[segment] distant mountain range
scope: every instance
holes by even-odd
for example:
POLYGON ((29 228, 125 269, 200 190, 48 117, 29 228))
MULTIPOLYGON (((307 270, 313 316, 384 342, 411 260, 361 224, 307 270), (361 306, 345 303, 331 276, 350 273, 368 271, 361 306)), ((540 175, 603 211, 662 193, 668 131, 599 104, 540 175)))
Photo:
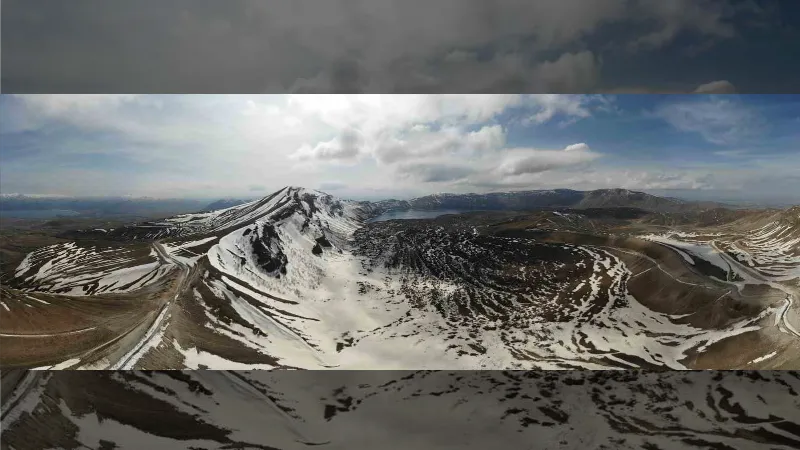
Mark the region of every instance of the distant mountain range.
POLYGON ((209 200, 189 199, 172 199, 117 197, 68 197, 13 194, 0 196, 0 211, 5 215, 11 216, 16 211, 47 210, 58 210, 73 211, 84 216, 137 216, 156 217, 198 211, 205 207, 209 200))
POLYGON ((226 209, 231 207, 236 206, 252 201, 252 199, 246 199, 248 200, 233 198, 225 198, 213 202, 208 205, 204 208, 204 211, 213 211, 222 209, 226 209))
POLYGON ((667 213, 697 211, 727 206, 719 203, 688 201, 674 198, 660 197, 641 192, 619 189, 605 189, 589 191, 582 191, 566 189, 556 189, 478 194, 437 194, 406 200, 387 200, 374 203, 379 209, 387 211, 412 209, 423 210, 451 209, 458 210, 526 210, 557 207, 581 209, 622 207, 635 208, 650 212, 662 212, 667 213))
MULTIPOLYGON (((639 209, 650 212, 669 213, 693 213, 718 208, 732 208, 726 204, 704 201, 691 201, 668 197, 661 197, 641 192, 622 189, 606 189, 587 191, 556 189, 476 194, 436 194, 405 200, 392 199, 373 202, 361 202, 380 212, 407 210, 464 210, 521 211, 545 208, 569 208, 578 209, 622 207, 639 209)), ((200 199, 169 199, 114 197, 64 197, 11 194, 0 196, 0 209, 7 215, 12 215, 11 211, 50 210, 69 210, 85 216, 125 216, 160 217, 193 212, 206 212, 229 208, 251 202, 253 199, 225 198, 210 202, 200 199)))

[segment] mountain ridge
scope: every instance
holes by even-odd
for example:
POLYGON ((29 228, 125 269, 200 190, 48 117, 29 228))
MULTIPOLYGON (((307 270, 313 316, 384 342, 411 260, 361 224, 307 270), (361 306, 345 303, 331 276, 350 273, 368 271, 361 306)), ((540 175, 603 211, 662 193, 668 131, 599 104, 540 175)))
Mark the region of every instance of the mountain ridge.
POLYGON ((610 207, 634 207, 653 212, 678 212, 695 211, 719 207, 729 207, 722 203, 692 201, 666 197, 660 197, 642 192, 618 188, 583 191, 567 189, 536 190, 497 192, 479 194, 475 193, 458 194, 442 193, 413 198, 409 200, 401 200, 391 199, 374 202, 377 207, 386 211, 410 209, 428 210, 443 209, 484 210, 521 210, 545 207, 559 207, 580 209, 610 207))
MULTIPOLYGON (((417 209, 422 210, 451 209, 472 210, 524 210, 545 207, 586 208, 609 207, 635 207, 652 212, 687 212, 718 208, 735 209, 734 205, 719 202, 697 201, 653 195, 638 191, 618 188, 592 190, 550 189, 480 193, 437 193, 405 200, 389 199, 374 201, 357 201, 383 211, 417 209)), ((0 198, 0 209, 7 211, 38 209, 57 209, 74 210, 82 214, 96 215, 147 214, 153 217, 166 213, 177 214, 194 211, 209 212, 259 200, 229 197, 217 199, 203 205, 203 201, 190 199, 118 196, 101 197, 9 194, 3 194, 0 198)), ((322 192, 290 184, 280 190, 289 188, 311 192, 322 192)))
MULTIPOLYGON (((793 285, 800 278, 799 231, 780 219, 793 217, 797 210, 742 212, 710 219, 708 227, 650 225, 644 220, 656 215, 624 204, 669 208, 682 202, 624 190, 598 191, 588 195, 578 191, 539 191, 526 198, 544 198, 537 204, 552 205, 566 198, 585 209, 543 206, 531 211, 500 210, 447 215, 432 219, 368 221, 382 212, 381 204, 344 200, 316 190, 287 186, 261 199, 211 212, 191 213, 116 228, 84 231, 30 252, 15 266, 4 289, 2 324, 5 365, 50 364, 63 368, 183 368, 514 369, 743 368, 757 363, 764 368, 793 367, 800 356, 796 350, 796 295, 793 285), (32 350, 19 335, 36 333, 51 343, 32 350), (81 329, 80 339, 67 340, 61 335, 81 329)), ((516 207, 515 193, 496 193, 497 207, 516 207)), ((455 194, 434 196, 437 202, 474 198, 455 194)))

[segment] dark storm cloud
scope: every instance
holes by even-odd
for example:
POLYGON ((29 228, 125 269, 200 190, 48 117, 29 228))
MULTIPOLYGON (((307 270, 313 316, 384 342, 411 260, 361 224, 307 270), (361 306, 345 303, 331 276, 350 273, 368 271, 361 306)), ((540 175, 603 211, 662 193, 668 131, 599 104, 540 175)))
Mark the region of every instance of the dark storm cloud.
POLYGON ((419 92, 515 92, 678 91, 691 92, 703 84, 728 80, 712 87, 749 92, 770 89, 790 90, 797 63, 783 57, 798 46, 797 32, 789 18, 798 16, 794 2, 735 0, 569 0, 533 2, 528 0, 445 0, 432 3, 421 0, 334 0, 330 1, 212 0, 70 0, 5 0, 2 17, 2 87, 5 92, 95 93, 138 93, 419 92))

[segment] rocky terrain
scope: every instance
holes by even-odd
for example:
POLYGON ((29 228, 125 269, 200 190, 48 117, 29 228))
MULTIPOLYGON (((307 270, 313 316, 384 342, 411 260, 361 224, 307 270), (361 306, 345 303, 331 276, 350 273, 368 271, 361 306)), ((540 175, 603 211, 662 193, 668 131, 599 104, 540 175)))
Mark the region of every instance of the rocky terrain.
POLYGON ((7 371, 3 372, 2 449, 11 449, 297 449, 481 449, 502 447, 512 449, 791 449, 800 447, 800 424, 797 413, 800 408, 800 373, 793 371, 683 372, 611 371, 254 371, 7 371))
MULTIPOLYGON (((484 197, 508 201, 502 209, 415 220, 368 221, 400 204, 343 201, 317 191, 288 187, 261 199, 219 210, 109 228, 93 228, 62 233, 55 242, 24 253, 6 270, 0 307, 0 368, 180 369, 185 368, 244 369, 300 368, 307 369, 687 369, 790 369, 800 367, 797 300, 800 262, 798 210, 726 210, 620 190, 584 192, 572 207, 550 205, 521 209, 530 198, 552 194, 510 193, 484 197)), ((468 196, 446 196, 448 208, 472 199, 468 196)), ((572 198, 577 191, 547 191, 572 198)))
POLYGON ((800 365, 797 298, 800 284, 800 210, 737 210, 647 198, 623 190, 585 196, 571 207, 554 204, 529 207, 509 193, 506 206, 426 219, 380 220, 381 214, 408 205, 344 201, 316 191, 289 186, 265 198, 223 209, 125 225, 115 224, 41 234, 4 232, 0 316, 2 449, 87 448, 107 449, 308 448, 492 448, 501 440, 508 448, 785 449, 800 447, 799 374, 795 371, 755 371, 749 369, 797 369, 800 365), (662 369, 746 369, 751 371, 674 371, 662 369), (272 369, 386 369, 304 371, 272 369))

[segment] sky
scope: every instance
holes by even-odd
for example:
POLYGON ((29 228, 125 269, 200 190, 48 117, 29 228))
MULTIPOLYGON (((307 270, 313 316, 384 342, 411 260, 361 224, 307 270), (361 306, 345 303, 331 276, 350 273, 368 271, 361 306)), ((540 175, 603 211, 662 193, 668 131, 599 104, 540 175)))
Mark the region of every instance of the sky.
POLYGON ((291 0, 168 0, 106 1, 88 0, 4 0, 2 17, 2 88, 5 93, 555 93, 691 92, 702 86, 701 91, 752 93, 800 93, 796 74, 800 72, 800 3, 796 0, 466 0, 291 0))
POLYGON ((681 192, 696 197, 750 201, 777 199, 800 205, 800 95, 632 94, 611 95, 497 94, 433 95, 316 94, 272 95, 18 95, 0 95, 0 191, 4 194, 131 196, 182 198, 261 197, 289 184, 317 189, 345 198, 405 198, 439 192, 459 193, 561 188, 581 189, 622 188, 658 193, 681 192))

